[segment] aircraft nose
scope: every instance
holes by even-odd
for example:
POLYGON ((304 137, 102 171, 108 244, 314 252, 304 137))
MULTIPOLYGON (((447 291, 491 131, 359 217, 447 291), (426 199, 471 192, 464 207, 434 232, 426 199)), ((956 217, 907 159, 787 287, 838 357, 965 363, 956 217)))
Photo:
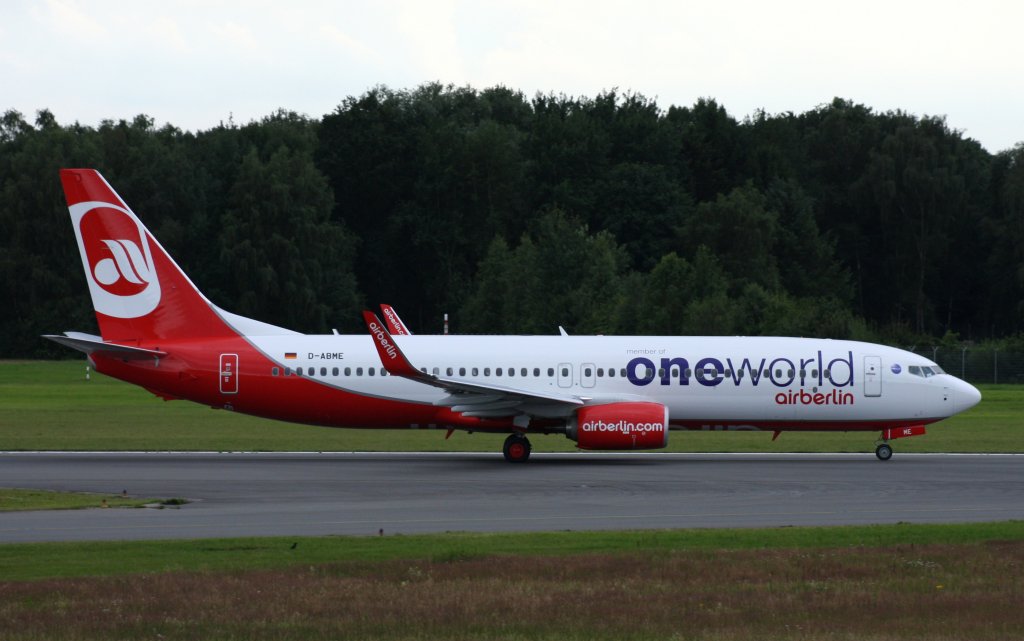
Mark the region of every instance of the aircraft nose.
POLYGON ((979 403, 981 399, 981 393, 976 387, 962 380, 958 380, 955 391, 955 397, 956 411, 959 413, 967 410, 973 407, 979 403))

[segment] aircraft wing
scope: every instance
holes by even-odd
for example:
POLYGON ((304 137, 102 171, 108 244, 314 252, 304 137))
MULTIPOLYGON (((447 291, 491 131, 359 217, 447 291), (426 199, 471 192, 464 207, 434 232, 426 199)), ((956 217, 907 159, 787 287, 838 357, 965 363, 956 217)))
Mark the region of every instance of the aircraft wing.
POLYGON ((364 319, 384 367, 392 375, 402 377, 445 390, 449 394, 434 404, 447 407, 465 416, 484 418, 506 417, 519 415, 542 416, 562 416, 585 404, 590 398, 567 394, 541 392, 441 377, 427 373, 414 367, 397 345, 385 325, 371 311, 363 311, 364 319))
POLYGON ((164 357, 168 353, 157 350, 152 350, 106 342, 99 336, 77 332, 65 332, 64 335, 43 335, 43 337, 58 343, 90 355, 97 354, 130 360, 139 360, 164 357))

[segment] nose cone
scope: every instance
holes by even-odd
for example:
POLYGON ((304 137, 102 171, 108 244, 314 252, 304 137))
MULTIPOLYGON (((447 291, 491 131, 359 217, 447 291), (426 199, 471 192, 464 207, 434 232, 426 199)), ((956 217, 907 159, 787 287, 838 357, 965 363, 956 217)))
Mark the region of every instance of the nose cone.
POLYGON ((979 403, 981 399, 981 394, 979 390, 972 385, 962 380, 957 380, 957 384, 955 390, 955 405, 957 413, 965 411, 973 407, 979 403))

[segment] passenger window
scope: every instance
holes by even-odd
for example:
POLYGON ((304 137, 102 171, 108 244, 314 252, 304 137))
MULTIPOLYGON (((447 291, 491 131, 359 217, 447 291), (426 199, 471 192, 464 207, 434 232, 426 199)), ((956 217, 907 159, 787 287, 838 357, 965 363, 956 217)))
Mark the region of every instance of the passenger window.
POLYGON ((362 376, 363 374, 363 368, 359 367, 357 368, 356 369, 356 376, 362 376))
POLYGON ((344 374, 346 377, 351 376, 351 369, 350 367, 346 367, 344 370, 344 374))
POLYGON ((452 376, 453 374, 453 368, 449 367, 447 368, 446 369, 446 375, 448 376, 452 376))
POLYGON ((604 372, 603 368, 597 368, 597 377, 601 378, 602 377, 604 376, 604 372))
POLYGON ((811 377, 817 377, 818 375, 818 370, 814 369, 812 370, 811 371, 811 377))
POLYGON ((292 371, 290 367, 286 367, 285 370, 285 376, 290 376, 292 375, 292 371))
POLYGON ((724 376, 727 377, 731 377, 732 375, 732 371, 728 369, 726 369, 724 373, 724 376))
MULTIPOLYGON (((528 376, 528 369, 526 368, 521 368, 521 376, 525 377, 528 376)), ((540 374, 539 373, 535 374, 536 375, 540 374)))
POLYGON ((540 375, 540 368, 534 368, 534 375, 535 377, 539 377, 540 375))
POLYGON ((474 377, 477 377, 479 374, 479 369, 475 367, 471 370, 473 378, 474 377))
POLYGON ((491 371, 490 368, 484 368, 484 376, 490 376, 491 371))
POLYGON ((568 368, 562 368, 561 372, 561 376, 563 377, 567 377, 569 376, 569 372, 568 368))
POLYGON ((277 367, 273 367, 272 370, 272 376, 278 376, 279 374, 279 368, 277 367))
POLYGON ((375 369, 374 367, 370 367, 369 369, 368 367, 368 376, 374 376, 375 374, 375 369))
POLYGON ((438 376, 440 371, 438 367, 434 367, 432 370, 433 375, 438 376))
POLYGON ((609 368, 608 371, 608 375, 610 378, 614 378, 615 376, 615 369, 613 368, 609 368))
POLYGON ((303 368, 301 367, 297 367, 296 370, 296 375, 298 376, 302 376, 303 374, 303 368))
POLYGON ((339 374, 339 368, 335 367, 333 368, 332 369, 332 376, 337 377, 339 374))
POLYGON ((824 377, 827 378, 831 379, 831 371, 829 370, 825 370, 824 373, 824 377))
POLYGON ((460 367, 459 370, 459 376, 465 376, 466 374, 466 368, 462 367, 460 367))
POLYGON ((626 377, 626 369, 624 368, 620 368, 620 376, 624 378, 626 377))
MULTIPOLYGON (((510 377, 514 377, 515 375, 515 369, 513 368, 508 368, 508 376, 510 377)), ((499 376, 500 374, 500 369, 499 371, 499 376)))
POLYGON ((554 368, 548 368, 547 373, 548 377, 553 377, 554 375, 554 368))
POLYGON ((326 376, 327 374, 327 368, 325 367, 321 367, 320 371, 320 375, 322 376, 326 376))
POLYGON ((592 369, 588 367, 584 369, 584 376, 589 377, 592 375, 592 369))

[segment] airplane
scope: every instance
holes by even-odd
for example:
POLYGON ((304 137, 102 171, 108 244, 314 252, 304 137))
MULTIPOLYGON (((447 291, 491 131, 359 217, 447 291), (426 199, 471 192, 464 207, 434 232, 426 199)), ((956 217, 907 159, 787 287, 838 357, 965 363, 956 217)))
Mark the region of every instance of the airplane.
POLYGON ((518 463, 530 458, 532 434, 562 434, 585 450, 646 450, 666 447, 670 430, 760 430, 773 432, 773 441, 783 431, 878 431, 875 454, 882 461, 892 458, 891 440, 925 434, 925 426, 973 407, 982 399, 977 388, 947 373, 925 357, 896 348, 857 341, 775 337, 569 336, 411 335, 381 321, 372 311, 363 312, 368 335, 307 335, 227 312, 207 299, 102 176, 94 169, 61 169, 60 174, 101 336, 72 331, 45 337, 85 353, 96 371, 140 386, 165 399, 185 399, 223 409, 296 423, 349 428, 427 428, 508 434, 502 450, 505 460, 518 463))

